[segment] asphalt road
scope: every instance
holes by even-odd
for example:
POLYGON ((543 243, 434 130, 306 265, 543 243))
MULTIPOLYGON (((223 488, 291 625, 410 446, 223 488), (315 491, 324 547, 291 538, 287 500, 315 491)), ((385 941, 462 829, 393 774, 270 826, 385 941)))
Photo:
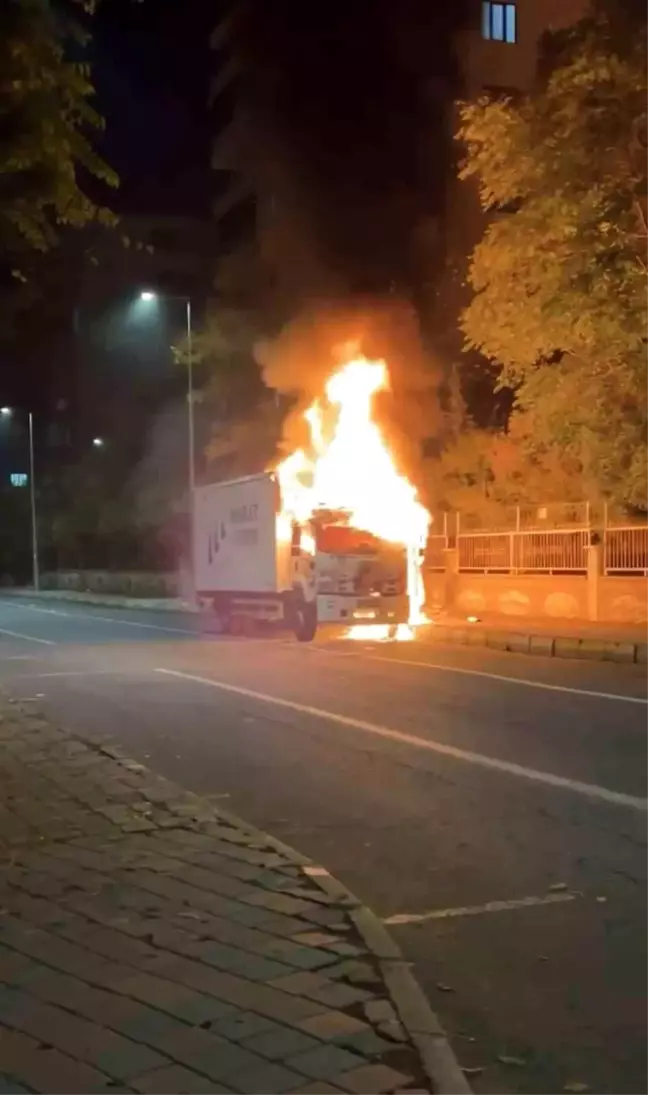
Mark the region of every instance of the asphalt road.
POLYGON ((646 1092, 646 812, 646 676, 641 667, 560 661, 420 643, 373 645, 323 639, 304 647, 287 637, 230 641, 202 634, 197 617, 0 600, 0 684, 13 696, 35 700, 46 712, 84 736, 108 736, 155 769, 227 806, 326 865, 388 922, 447 1029, 462 1065, 483 1071, 470 1076, 476 1092, 646 1092))

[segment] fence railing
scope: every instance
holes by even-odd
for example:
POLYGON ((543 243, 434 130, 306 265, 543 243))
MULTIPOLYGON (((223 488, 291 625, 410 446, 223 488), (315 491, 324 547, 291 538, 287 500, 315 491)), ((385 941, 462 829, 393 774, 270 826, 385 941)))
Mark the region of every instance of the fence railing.
POLYGON ((468 513, 459 513, 455 514, 457 532, 464 533, 472 532, 559 531, 589 527, 591 523, 591 508, 589 502, 572 502, 568 503, 550 503, 543 505, 496 506, 482 512, 468 513))
POLYGON ((446 550, 448 546, 448 539, 446 535, 442 534, 432 534, 428 538, 425 554, 425 564, 428 569, 435 570, 444 570, 446 565, 446 550))
POLYGON ((571 530, 554 530, 521 532, 463 533, 457 537, 459 571, 550 573, 565 572, 585 572, 587 568, 587 548, 589 544, 589 531, 585 529, 571 530))
POLYGON ((443 571, 446 565, 446 549, 457 547, 459 570, 507 573, 586 573, 588 564, 589 543, 602 543, 604 572, 611 575, 648 574, 648 526, 645 522, 632 524, 631 518, 613 517, 607 506, 593 510, 587 502, 533 506, 501 507, 486 518, 456 513, 437 514, 432 524, 426 552, 425 565, 430 570, 443 571))
POLYGON ((604 570, 606 574, 640 573, 648 574, 648 526, 628 526, 605 527, 604 534, 604 570))

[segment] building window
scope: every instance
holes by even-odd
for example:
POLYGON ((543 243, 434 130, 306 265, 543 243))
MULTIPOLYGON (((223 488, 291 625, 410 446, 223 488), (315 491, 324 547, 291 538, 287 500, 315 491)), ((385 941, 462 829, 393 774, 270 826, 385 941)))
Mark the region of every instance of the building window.
POLYGON ((517 39, 516 10, 516 5, 512 3, 499 3, 483 0, 482 7, 482 35, 484 39, 509 43, 515 43, 517 39))

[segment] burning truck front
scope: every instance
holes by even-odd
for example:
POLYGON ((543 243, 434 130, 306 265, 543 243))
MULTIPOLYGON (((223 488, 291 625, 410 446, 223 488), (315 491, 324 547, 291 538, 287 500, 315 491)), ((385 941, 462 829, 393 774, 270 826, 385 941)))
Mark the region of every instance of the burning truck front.
POLYGON ((343 523, 332 523, 323 516, 314 521, 315 537, 315 576, 317 592, 318 619, 321 624, 342 624, 349 626, 359 624, 396 626, 407 623, 410 611, 407 583, 408 579, 407 550, 401 545, 393 544, 343 523))

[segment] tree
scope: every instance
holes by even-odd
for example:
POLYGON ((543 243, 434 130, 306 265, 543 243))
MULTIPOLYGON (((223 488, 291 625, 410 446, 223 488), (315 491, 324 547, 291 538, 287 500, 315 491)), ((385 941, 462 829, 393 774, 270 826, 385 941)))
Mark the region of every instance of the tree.
MULTIPOLYGON (((193 337, 192 356, 194 384, 198 392, 199 410, 196 417, 198 439, 209 429, 209 438, 205 452, 211 475, 221 478, 261 471, 274 456, 281 433, 281 425, 287 408, 263 382, 261 369, 254 356, 254 344, 259 335, 259 315, 256 309, 220 306, 209 311, 202 327, 193 337)), ((173 349, 174 357, 180 365, 187 365, 186 338, 173 349)))
POLYGON ((95 219, 110 223, 113 216, 90 198, 78 180, 83 174, 114 186, 117 177, 93 150, 87 132, 101 128, 102 120, 90 103, 94 93, 88 64, 70 57, 70 46, 79 51, 88 37, 71 19, 65 17, 46 0, 3 0, 0 16, 0 246, 5 253, 18 254, 26 248, 47 251, 57 240, 60 226, 81 227, 95 219))
POLYGON ((460 177, 477 181, 483 210, 494 215, 472 256, 468 279, 475 295, 461 317, 467 348, 477 349, 500 366, 498 384, 515 390, 513 417, 526 419, 521 432, 531 453, 554 451, 578 469, 585 482, 596 482, 602 493, 622 503, 646 508, 646 362, 646 54, 644 37, 618 33, 603 16, 581 23, 561 41, 557 64, 537 91, 518 101, 484 99, 462 106, 459 138, 467 149, 460 177))

